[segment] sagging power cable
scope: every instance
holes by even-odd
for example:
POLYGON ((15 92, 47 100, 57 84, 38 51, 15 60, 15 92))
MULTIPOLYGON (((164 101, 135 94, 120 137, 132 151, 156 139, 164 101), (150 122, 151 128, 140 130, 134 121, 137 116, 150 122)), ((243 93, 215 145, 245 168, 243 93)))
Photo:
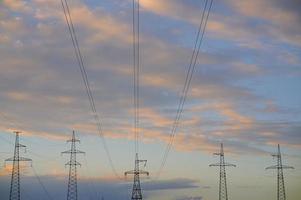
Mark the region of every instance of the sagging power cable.
POLYGON ((31 165, 32 171, 33 169, 34 174, 43 190, 45 194, 49 200, 54 200, 48 191, 38 175, 34 167, 32 166, 31 165))
POLYGON ((80 48, 76 33, 72 19, 70 12, 69 6, 67 0, 61 0, 62 8, 63 9, 65 18, 68 28, 72 42, 74 48, 76 59, 78 63, 85 88, 87 96, 88 96, 89 102, 97 128, 98 133, 102 140, 102 143, 106 153, 111 168, 114 174, 117 178, 122 179, 118 174, 115 167, 106 141, 103 134, 102 126, 101 121, 96 108, 93 94, 91 88, 83 58, 80 48))
POLYGON ((196 38, 192 55, 189 62, 188 69, 186 75, 184 86, 182 90, 180 100, 177 109, 176 115, 173 122, 171 132, 169 136, 169 140, 165 150, 164 153, 162 161, 158 171, 155 178, 159 178, 166 163, 168 156, 173 144, 175 136, 177 132, 178 127, 184 107, 189 89, 191 84, 192 78, 195 71, 196 63, 197 65, 197 60, 200 50, 201 45, 203 40, 205 31, 206 29, 207 23, 212 6, 213 2, 213 0, 206 0, 205 5, 202 11, 201 18, 196 38))
POLYGON ((136 0, 133 0, 132 4, 133 8, 132 9, 133 14, 132 12, 133 36, 132 34, 133 40, 133 74, 134 94, 133 92, 134 98, 134 125, 135 145, 135 153, 138 153, 139 149, 139 117, 140 119, 139 112, 139 108, 140 104, 139 97, 140 93, 139 95, 140 69, 140 65, 141 61, 140 54, 140 4, 139 0, 137 0, 136 4, 136 0))

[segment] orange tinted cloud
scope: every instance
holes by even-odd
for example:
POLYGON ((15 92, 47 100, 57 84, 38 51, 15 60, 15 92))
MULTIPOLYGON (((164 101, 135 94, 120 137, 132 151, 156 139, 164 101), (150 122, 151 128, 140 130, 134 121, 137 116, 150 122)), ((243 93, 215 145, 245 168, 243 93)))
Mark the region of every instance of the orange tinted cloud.
POLYGON ((24 101, 31 100, 32 99, 30 95, 28 93, 22 92, 12 91, 7 93, 7 97, 11 99, 12 100, 20 101, 24 101))
POLYGON ((164 13, 168 14, 169 12, 173 12, 174 10, 172 8, 174 4, 172 4, 170 0, 161 1, 159 0, 140 0, 140 5, 145 9, 153 12, 157 14, 164 15, 164 13))
POLYGON ((2 0, 3 4, 12 10, 15 11, 30 12, 31 10, 31 8, 26 4, 29 4, 25 1, 19 0, 2 0))
MULTIPOLYGON (((264 1, 260 0, 248 1, 230 0, 225 2, 233 9, 233 15, 239 14, 243 16, 238 18, 235 16, 230 17, 220 16, 217 12, 216 14, 213 6, 211 17, 207 27, 208 32, 212 33, 211 35, 221 38, 225 38, 239 41, 250 47, 263 48, 261 44, 257 42, 258 36, 262 33, 269 35, 269 36, 288 43, 296 45, 301 44, 300 25, 299 27, 300 22, 298 13, 285 9, 281 6, 277 5, 279 1, 267 0, 264 1), (249 29, 247 23, 247 18, 255 18, 264 20, 270 24, 268 29, 261 27, 257 27, 254 29, 249 29), (251 41, 248 41, 249 38, 255 38, 251 41), (257 31, 257 28, 262 29, 257 31)), ((199 21, 197 14, 203 5, 200 5, 199 10, 190 7, 175 0, 174 1, 168 0, 164 1, 154 0, 142 0, 141 4, 143 8, 156 14, 186 21, 197 25, 199 21)))
MULTIPOLYGON (((0 169, 0 177, 3 176, 7 176, 11 175, 13 167, 13 166, 12 162, 8 162, 6 163, 5 163, 4 167, 0 169)), ((23 162, 20 162, 20 171, 21 169, 23 174, 28 174, 29 172, 29 165, 23 162)))
MULTIPOLYGON (((115 19, 110 16, 105 14, 106 13, 101 13, 100 15, 92 11, 87 7, 85 5, 81 5, 81 6, 72 7, 71 12, 72 20, 78 24, 87 28, 95 32, 92 35, 89 39, 89 41, 93 42, 97 42, 104 41, 109 39, 116 38, 124 42, 128 42, 129 43, 132 41, 131 32, 128 27, 128 26, 121 22, 119 22, 115 19)), ((63 15, 62 18, 64 20, 63 15)))
POLYGON ((141 116, 142 120, 145 120, 149 122, 155 126, 158 127, 162 127, 171 125, 172 121, 169 118, 162 116, 163 115, 157 112, 153 109, 144 107, 145 108, 140 109, 140 118, 141 116))

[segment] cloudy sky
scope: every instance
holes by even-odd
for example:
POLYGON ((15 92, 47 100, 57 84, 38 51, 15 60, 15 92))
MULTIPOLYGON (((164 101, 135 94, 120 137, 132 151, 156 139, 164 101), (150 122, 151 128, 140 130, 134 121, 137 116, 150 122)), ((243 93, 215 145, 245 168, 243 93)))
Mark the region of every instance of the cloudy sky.
MULTIPOLYGON (((220 141, 224 143, 227 161, 237 164, 237 168, 228 168, 229 194, 231 200, 276 199, 276 171, 266 171, 265 167, 276 164, 270 154, 276 151, 276 145, 281 144, 285 164, 294 165, 295 169, 285 171, 287 194, 289 200, 298 200, 301 196, 301 54, 301 2, 297 0, 232 0, 214 1, 198 61, 174 143, 160 177, 156 178, 170 134, 193 47, 205 0, 140 0, 141 15, 140 132, 140 158, 148 160, 146 168, 150 173, 150 179, 143 179, 144 197, 149 200, 218 200, 218 168, 209 168, 209 164, 219 161, 211 154, 218 151, 220 141)), ((59 153, 70 148, 66 142, 74 129, 81 142, 77 148, 87 153, 77 159, 83 164, 79 171, 79 198, 95 200, 100 196, 110 199, 118 200, 130 198, 132 179, 120 180, 113 173, 101 139, 98 134, 83 83, 59 0, 0 0, 0 162, 12 156, 14 141, 13 130, 22 130, 21 142, 27 146, 26 153, 22 151, 22 156, 33 158, 33 167, 22 163, 22 200, 49 199, 35 176, 35 171, 53 199, 61 200, 66 198, 68 169, 63 166, 69 159, 59 153)), ((69 0, 71 12, 98 112, 101 118, 104 135, 118 175, 123 177, 123 172, 134 168, 133 100, 132 21, 132 0, 69 0)), ((0 166, 0 199, 7 199, 9 191, 11 164, 0 166)))

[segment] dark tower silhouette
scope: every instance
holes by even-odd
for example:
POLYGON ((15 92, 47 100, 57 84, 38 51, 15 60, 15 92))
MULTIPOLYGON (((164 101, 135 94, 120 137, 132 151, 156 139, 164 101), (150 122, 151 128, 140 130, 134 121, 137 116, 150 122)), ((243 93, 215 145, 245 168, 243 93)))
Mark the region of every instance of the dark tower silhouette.
POLYGON ((71 142, 71 149, 66 151, 62 152, 62 154, 70 154, 70 161, 65 164, 69 166, 69 176, 68 185, 67 200, 76 200, 78 199, 77 184, 77 166, 80 165, 78 166, 82 165, 80 163, 76 161, 76 154, 83 154, 85 153, 76 149, 76 142, 80 142, 81 141, 75 138, 75 133, 73 130, 72 137, 69 141, 68 139, 67 142, 71 142))
POLYGON ((293 167, 284 165, 282 163, 282 158, 281 153, 280 146, 278 143, 278 152, 276 154, 272 154, 273 157, 276 157, 277 161, 277 165, 272 166, 265 168, 268 169, 277 169, 277 200, 286 200, 285 186, 284 179, 283 169, 294 169, 293 167))
POLYGON ((13 162, 13 165, 11 179, 10 193, 9 200, 19 200, 21 199, 20 184, 20 162, 32 162, 32 160, 28 158, 22 157, 20 155, 20 148, 26 148, 26 146, 19 143, 19 136, 20 132, 16 131, 15 134, 16 134, 15 141, 14 156, 11 158, 5 160, 5 162, 13 162))
POLYGON ((136 154, 135 163, 135 169, 130 171, 125 172, 125 176, 129 175, 130 174, 134 175, 134 182, 132 190, 132 200, 142 200, 142 195, 140 183, 140 176, 141 174, 149 176, 149 172, 141 170, 140 169, 139 167, 140 163, 144 163, 144 166, 146 166, 147 160, 139 160, 138 158, 138 154, 136 154))
POLYGON ((236 165, 228 163, 225 162, 223 146, 223 143, 221 143, 221 148, 219 153, 214 153, 214 155, 216 155, 220 156, 220 162, 218 163, 209 165, 210 167, 215 166, 220 167, 220 172, 219 189, 219 200, 228 200, 227 182, 226 177, 226 171, 225 167, 229 166, 232 167, 236 167, 236 165))

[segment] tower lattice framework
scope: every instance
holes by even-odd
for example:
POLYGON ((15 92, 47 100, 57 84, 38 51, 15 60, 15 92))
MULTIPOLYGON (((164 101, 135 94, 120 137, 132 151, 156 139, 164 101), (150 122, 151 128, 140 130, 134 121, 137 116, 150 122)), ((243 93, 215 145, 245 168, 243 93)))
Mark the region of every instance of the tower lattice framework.
POLYGON ((65 165, 69 166, 69 176, 68 183, 67 200, 76 200, 78 199, 77 182, 77 168, 78 164, 79 166, 81 165, 80 163, 76 161, 76 155, 79 154, 84 154, 84 152, 76 149, 76 145, 77 141, 79 144, 80 140, 76 139, 75 134, 75 133, 73 130, 72 137, 70 140, 67 140, 68 143, 71 143, 71 149, 66 151, 62 152, 62 154, 70 154, 70 160, 65 165))
POLYGON ((277 164, 273 166, 268 167, 265 169, 276 169, 277 171, 277 200, 286 200, 286 196, 285 187, 284 178, 283 169, 294 169, 293 167, 285 165, 282 164, 282 157, 280 147, 279 143, 278 146, 277 152, 278 153, 274 154, 271 155, 277 159, 277 164))
POLYGON ((225 156, 223 147, 223 143, 221 143, 220 152, 218 153, 214 153, 214 155, 216 155, 220 157, 220 161, 219 163, 208 165, 211 167, 215 166, 220 168, 219 189, 219 200, 228 200, 227 182, 226 175, 226 167, 236 167, 236 165, 228 163, 225 162, 225 156))
POLYGON ((129 171, 125 172, 125 176, 130 175, 128 174, 134 175, 134 181, 132 191, 132 195, 131 199, 134 200, 141 200, 143 199, 142 194, 140 183, 140 175, 145 175, 149 176, 149 172, 142 170, 140 170, 140 163, 144 163, 144 167, 146 165, 147 161, 148 160, 139 160, 138 155, 138 153, 136 153, 135 162, 135 166, 134 170, 129 171))
POLYGON ((22 148, 26 148, 26 146, 22 144, 19 143, 19 137, 20 132, 16 131, 15 141, 14 156, 11 158, 6 159, 5 162, 13 162, 12 172, 11 176, 11 180, 10 191, 9 200, 20 200, 21 198, 21 193, 20 188, 21 190, 20 183, 20 162, 32 162, 32 160, 28 158, 22 157, 20 155, 20 149, 22 148))

